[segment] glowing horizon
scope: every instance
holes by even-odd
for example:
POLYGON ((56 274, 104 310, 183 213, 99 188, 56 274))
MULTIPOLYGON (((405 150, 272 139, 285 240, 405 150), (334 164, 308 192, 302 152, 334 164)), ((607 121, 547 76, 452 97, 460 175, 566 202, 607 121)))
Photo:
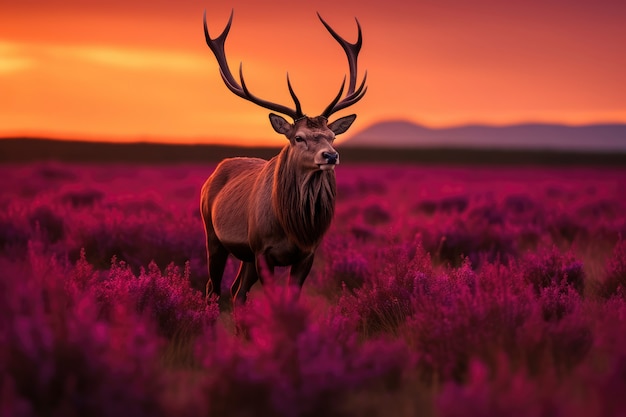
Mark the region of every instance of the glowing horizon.
POLYGON ((232 6, 236 12, 226 48, 230 66, 234 71, 242 61, 248 86, 255 94, 272 101, 290 104, 285 78, 287 70, 306 113, 320 112, 336 93, 347 68, 343 52, 316 18, 316 10, 347 40, 356 40, 355 15, 363 28, 364 43, 359 62, 359 78, 367 69, 369 90, 364 99, 336 117, 353 112, 360 116, 347 137, 375 123, 387 120, 405 120, 434 128, 472 124, 500 125, 537 122, 575 125, 599 123, 626 123, 626 87, 621 72, 626 65, 626 57, 620 46, 626 35, 623 19, 626 14, 626 5, 590 1, 565 7, 536 0, 521 5, 489 1, 469 5, 459 0, 450 0, 435 4, 406 4, 398 0, 387 2, 384 9, 374 2, 351 2, 336 4, 327 0, 294 9, 283 0, 261 5, 248 0, 235 0, 229 4, 209 5, 187 0, 171 5, 139 1, 129 5, 122 1, 88 4, 74 0, 32 1, 5 5, 0 20, 0 89, 3 99, 0 109, 0 136, 41 136, 68 139, 202 143, 237 143, 245 145, 280 145, 284 139, 274 133, 267 119, 268 111, 232 95, 222 83, 215 61, 204 41, 201 16, 206 6, 210 33, 217 37, 226 23, 232 6))

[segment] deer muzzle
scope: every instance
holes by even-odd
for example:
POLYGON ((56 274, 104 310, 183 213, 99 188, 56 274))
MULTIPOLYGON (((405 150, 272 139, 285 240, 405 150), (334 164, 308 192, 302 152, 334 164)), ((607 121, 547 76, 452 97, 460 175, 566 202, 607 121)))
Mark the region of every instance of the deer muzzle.
POLYGON ((336 152, 323 152, 322 154, 323 158, 327 161, 327 164, 334 165, 338 164, 339 162, 339 154, 336 152))
POLYGON ((322 157, 324 161, 323 163, 318 163, 318 165, 321 170, 332 170, 336 167, 335 166, 339 164, 339 154, 336 152, 329 152, 326 151, 322 152, 322 157))

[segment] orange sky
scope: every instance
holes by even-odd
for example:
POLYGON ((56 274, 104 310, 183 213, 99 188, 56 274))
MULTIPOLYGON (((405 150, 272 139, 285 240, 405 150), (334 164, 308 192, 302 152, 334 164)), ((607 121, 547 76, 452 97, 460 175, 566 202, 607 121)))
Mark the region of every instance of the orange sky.
POLYGON ((233 72, 243 60, 247 84, 258 96, 292 106, 284 79, 287 71, 308 115, 318 115, 335 94, 348 67, 342 51, 316 18, 316 10, 347 40, 356 40, 355 15, 363 27, 364 43, 359 63, 360 72, 368 70, 368 92, 363 100, 350 109, 337 113, 336 117, 354 112, 360 116, 350 134, 384 119, 406 119, 432 127, 473 123, 503 124, 532 121, 578 124, 597 122, 626 122, 626 2, 607 0, 530 0, 521 2, 448 0, 320 1, 312 2, 237 0, 230 1, 164 0, 22 0, 2 3, 0 17, 0 136, 29 135, 84 139, 179 141, 277 145, 285 140, 273 132, 267 118, 268 111, 232 95, 222 83, 214 58, 204 41, 201 16, 206 7, 210 31, 215 37, 225 26, 232 7, 236 12, 226 49, 233 72))

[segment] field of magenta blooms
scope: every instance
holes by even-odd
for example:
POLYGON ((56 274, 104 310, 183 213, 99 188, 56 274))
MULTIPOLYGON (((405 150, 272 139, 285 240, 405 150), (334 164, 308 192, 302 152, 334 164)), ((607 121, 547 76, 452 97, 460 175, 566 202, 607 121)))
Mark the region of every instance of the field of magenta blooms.
MULTIPOLYGON (((626 409, 626 169, 612 168, 357 166, 342 165, 337 169, 338 197, 334 222, 320 249, 300 301, 291 300, 280 275, 263 289, 255 287, 247 305, 233 313, 219 313, 215 300, 207 304, 197 287, 206 270, 204 235, 198 211, 199 188, 214 166, 71 165, 58 163, 0 165, 0 416, 379 416, 624 416, 626 409)), ((226 281, 233 280, 237 265, 228 265, 226 281)))

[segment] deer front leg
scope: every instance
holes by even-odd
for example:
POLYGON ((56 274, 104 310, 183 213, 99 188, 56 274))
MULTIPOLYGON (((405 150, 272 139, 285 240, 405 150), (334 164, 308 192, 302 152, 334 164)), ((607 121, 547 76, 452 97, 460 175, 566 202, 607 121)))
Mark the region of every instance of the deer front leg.
POLYGON ((238 283, 238 287, 233 286, 232 291, 234 295, 234 300, 235 304, 243 304, 247 300, 247 296, 253 285, 259 280, 264 284, 264 277, 273 276, 275 267, 271 260, 267 257, 263 255, 257 255, 255 262, 243 262, 235 282, 238 283))
POLYGON ((245 303, 248 293, 253 285, 258 279, 258 275, 254 263, 250 262, 242 262, 239 271, 231 289, 231 293, 233 294, 233 301, 235 305, 241 305, 245 303))
POLYGON ((206 290, 205 294, 208 301, 213 294, 218 295, 220 306, 222 306, 226 300, 223 299, 221 292, 221 283, 228 256, 228 252, 220 243, 215 236, 210 235, 207 239, 207 253, 208 275, 208 280, 206 284, 206 290))
POLYGON ((289 287, 295 291, 295 297, 299 298, 302 287, 312 267, 314 259, 314 253, 311 253, 300 260, 291 267, 289 278, 289 287))

